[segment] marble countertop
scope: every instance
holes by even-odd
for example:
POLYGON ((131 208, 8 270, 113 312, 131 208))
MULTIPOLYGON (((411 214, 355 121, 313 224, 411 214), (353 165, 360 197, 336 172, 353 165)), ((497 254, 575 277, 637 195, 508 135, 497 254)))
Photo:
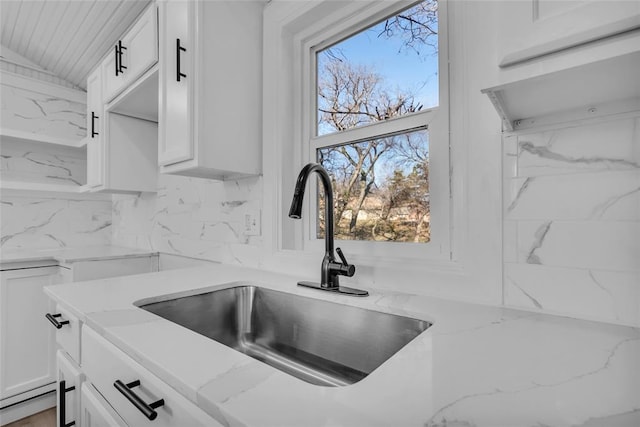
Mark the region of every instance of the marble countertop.
POLYGON ((0 251, 0 263, 33 262, 44 262, 69 263, 79 261, 100 260, 137 256, 149 256, 155 254, 155 252, 125 247, 106 245, 98 246, 74 247, 47 249, 5 249, 0 251))
POLYGON ((45 292, 126 353, 224 425, 233 426, 417 426, 425 427, 482 426, 640 426, 640 329, 397 293, 371 291, 368 298, 356 298, 326 293, 296 286, 297 277, 226 265, 211 266, 138 275, 134 284, 128 277, 46 287, 45 292), (191 294, 195 288, 227 287, 229 283, 248 283, 310 297, 428 320, 434 324, 359 383, 343 387, 320 387, 302 381, 225 346, 136 307, 134 301, 175 293, 191 294))

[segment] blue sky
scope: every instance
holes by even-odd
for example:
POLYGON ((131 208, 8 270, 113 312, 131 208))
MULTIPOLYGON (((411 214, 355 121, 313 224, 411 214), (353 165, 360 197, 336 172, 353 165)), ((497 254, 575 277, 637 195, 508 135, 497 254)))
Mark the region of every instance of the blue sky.
POLYGON ((437 55, 432 53, 430 47, 425 47, 419 56, 414 50, 403 48, 403 41, 398 37, 390 38, 378 36, 382 30, 383 22, 332 46, 333 49, 338 49, 350 63, 368 66, 384 77, 387 85, 391 89, 397 87, 408 90, 416 94, 416 99, 426 108, 438 105, 438 60, 437 55))

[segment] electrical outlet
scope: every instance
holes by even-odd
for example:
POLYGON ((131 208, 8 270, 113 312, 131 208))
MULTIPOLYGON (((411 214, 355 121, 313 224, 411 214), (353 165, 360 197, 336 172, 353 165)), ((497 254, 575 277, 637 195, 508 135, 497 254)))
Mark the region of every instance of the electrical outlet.
POLYGON ((250 211, 245 214, 245 219, 244 226, 245 230, 244 234, 248 236, 259 236, 261 233, 261 220, 260 216, 261 210, 256 210, 254 211, 250 211))

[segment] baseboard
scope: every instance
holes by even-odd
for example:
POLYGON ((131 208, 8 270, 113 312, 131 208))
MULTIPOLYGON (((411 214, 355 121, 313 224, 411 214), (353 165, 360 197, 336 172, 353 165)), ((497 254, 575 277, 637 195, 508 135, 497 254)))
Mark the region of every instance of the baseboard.
POLYGON ((7 407, 0 410, 0 426, 5 426, 5 425, 29 416, 56 406, 56 395, 55 390, 51 392, 7 407))

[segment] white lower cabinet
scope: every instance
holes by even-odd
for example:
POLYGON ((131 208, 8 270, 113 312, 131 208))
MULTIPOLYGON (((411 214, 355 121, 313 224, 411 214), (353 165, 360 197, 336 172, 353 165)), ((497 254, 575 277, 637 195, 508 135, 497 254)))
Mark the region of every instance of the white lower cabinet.
MULTIPOLYGON (((220 424, 187 399, 90 328, 82 326, 82 367, 86 377, 86 382, 92 384, 124 421, 129 426, 220 426, 220 424)), ((83 424, 88 426, 93 424, 83 424)))
POLYGON ((85 375, 81 371, 79 366, 62 350, 58 350, 56 358, 58 369, 57 422, 58 427, 80 426, 80 389, 85 375))
POLYGON ((95 388, 84 381, 81 386, 81 397, 80 401, 81 421, 80 425, 83 427, 112 427, 119 426, 126 427, 126 424, 110 406, 102 396, 97 392, 95 388))
POLYGON ((53 312, 53 304, 43 292, 43 287, 60 282, 59 267, 55 266, 26 268, 4 271, 0 271, 0 407, 4 408, 54 389, 56 380, 55 359, 55 343, 54 330, 45 318, 45 313, 53 312))

